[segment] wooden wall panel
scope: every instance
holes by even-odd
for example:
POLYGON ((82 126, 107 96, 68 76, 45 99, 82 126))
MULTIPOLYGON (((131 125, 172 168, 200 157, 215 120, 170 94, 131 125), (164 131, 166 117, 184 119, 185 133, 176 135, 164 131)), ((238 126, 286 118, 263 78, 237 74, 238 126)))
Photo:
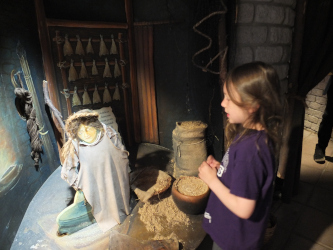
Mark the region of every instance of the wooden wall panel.
POLYGON ((139 107, 141 126, 141 136, 142 142, 146 142, 150 143, 159 144, 157 113, 156 97, 155 88, 154 69, 153 58, 153 26, 150 25, 144 26, 135 26, 134 31, 135 37, 136 55, 137 75, 137 79, 139 102, 139 107))

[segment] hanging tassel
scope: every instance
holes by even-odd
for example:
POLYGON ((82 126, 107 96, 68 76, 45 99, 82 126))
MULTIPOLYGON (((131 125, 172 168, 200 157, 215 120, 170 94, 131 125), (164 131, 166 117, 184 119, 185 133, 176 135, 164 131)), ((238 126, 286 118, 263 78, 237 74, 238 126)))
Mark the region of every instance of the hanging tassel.
POLYGON ((105 43, 103 39, 103 37, 104 36, 100 35, 100 47, 99 56, 110 54, 109 53, 105 43))
POLYGON ((112 41, 111 45, 110 54, 118 54, 117 47, 116 48, 116 43, 115 43, 113 34, 111 34, 111 39, 112 41))
POLYGON ((82 43, 80 39, 79 35, 76 35, 77 39, 77 43, 76 47, 75 54, 82 55, 84 55, 85 54, 82 43))
POLYGON ((110 67, 108 61, 107 57, 106 59, 105 57, 105 70, 104 68, 103 78, 110 77, 112 77, 111 70, 110 72, 110 67))
POLYGON ((103 103, 110 103, 112 100, 109 89, 108 90, 108 85, 109 84, 105 83, 105 88, 103 94, 103 103))
POLYGON ((121 76, 121 72, 119 66, 117 62, 117 59, 115 59, 114 74, 115 79, 116 77, 121 76))
POLYGON ((74 90, 74 92, 72 100, 72 104, 73 108, 75 106, 81 105, 81 102, 77 92, 77 88, 75 85, 74 90))
POLYGON ((93 59, 92 73, 92 75, 98 75, 98 70, 97 69, 95 60, 93 59))
POLYGON ((80 79, 84 78, 88 78, 88 74, 84 63, 83 59, 81 59, 81 69, 79 75, 79 77, 80 79))
POLYGON ((91 100, 88 93, 87 89, 87 85, 84 85, 84 92, 82 97, 83 101, 83 105, 86 105, 91 104, 91 100))
POLYGON ((63 50, 64 56, 69 56, 73 54, 73 50, 71 45, 68 39, 68 35, 66 33, 65 37, 65 41, 64 43, 63 50))
POLYGON ((101 103, 101 101, 100 96, 98 92, 98 88, 96 84, 95 85, 95 89, 93 93, 93 101, 94 105, 96 103, 101 103))
POLYGON ((89 54, 89 53, 94 54, 94 52, 91 41, 92 38, 90 37, 88 41, 88 43, 86 49, 86 53, 89 54))
POLYGON ((120 95, 118 83, 116 85, 115 91, 113 95, 113 100, 120 100, 120 95))
POLYGON ((72 59, 71 58, 71 62, 69 70, 69 75, 68 80, 69 82, 74 81, 76 81, 78 79, 78 75, 75 68, 73 64, 74 64, 74 60, 72 59))

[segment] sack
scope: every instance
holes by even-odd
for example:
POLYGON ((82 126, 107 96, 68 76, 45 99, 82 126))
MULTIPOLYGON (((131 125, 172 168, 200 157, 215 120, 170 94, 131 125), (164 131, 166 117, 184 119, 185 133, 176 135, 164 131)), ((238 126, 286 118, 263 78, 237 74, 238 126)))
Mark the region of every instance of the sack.
POLYGON ((175 164, 173 176, 177 178, 181 176, 198 176, 198 168, 201 164, 201 163, 207 159, 207 153, 205 135, 205 131, 208 125, 200 121, 186 121, 184 122, 176 122, 176 127, 173 131, 172 135, 173 139, 173 147, 175 158, 175 164))

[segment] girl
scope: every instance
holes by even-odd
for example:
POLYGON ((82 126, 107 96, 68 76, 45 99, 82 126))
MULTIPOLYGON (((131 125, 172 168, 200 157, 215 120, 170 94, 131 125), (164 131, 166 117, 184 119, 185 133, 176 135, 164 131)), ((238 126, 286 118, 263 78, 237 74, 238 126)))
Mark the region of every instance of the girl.
POLYGON ((253 62, 236 67, 229 73, 223 88, 224 98, 221 104, 224 108, 228 118, 228 123, 226 129, 226 135, 229 147, 221 163, 215 160, 213 156, 209 156, 199 167, 199 176, 210 188, 211 192, 204 216, 203 227, 214 241, 213 248, 226 250, 235 249, 261 249, 265 230, 267 226, 273 190, 273 182, 275 174, 275 154, 279 144, 281 116, 281 106, 279 92, 279 79, 273 67, 261 62, 253 62))
POLYGON ((61 157, 63 163, 61 173, 61 177, 69 183, 77 192, 73 204, 60 213, 57 219, 58 227, 58 235, 71 234, 96 221, 103 232, 108 230, 117 224, 120 224, 130 212, 129 205, 129 167, 128 154, 120 140, 119 135, 116 131, 102 123, 98 120, 99 114, 91 110, 82 110, 70 116, 67 120, 65 128, 69 139, 62 148, 61 157))

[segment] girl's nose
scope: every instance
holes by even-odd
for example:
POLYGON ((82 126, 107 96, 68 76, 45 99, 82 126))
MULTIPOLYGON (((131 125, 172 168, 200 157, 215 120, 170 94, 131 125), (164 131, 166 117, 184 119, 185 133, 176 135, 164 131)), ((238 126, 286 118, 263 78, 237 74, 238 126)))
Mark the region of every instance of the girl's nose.
POLYGON ((221 106, 224 107, 225 107, 225 99, 224 97, 221 103, 221 106))

